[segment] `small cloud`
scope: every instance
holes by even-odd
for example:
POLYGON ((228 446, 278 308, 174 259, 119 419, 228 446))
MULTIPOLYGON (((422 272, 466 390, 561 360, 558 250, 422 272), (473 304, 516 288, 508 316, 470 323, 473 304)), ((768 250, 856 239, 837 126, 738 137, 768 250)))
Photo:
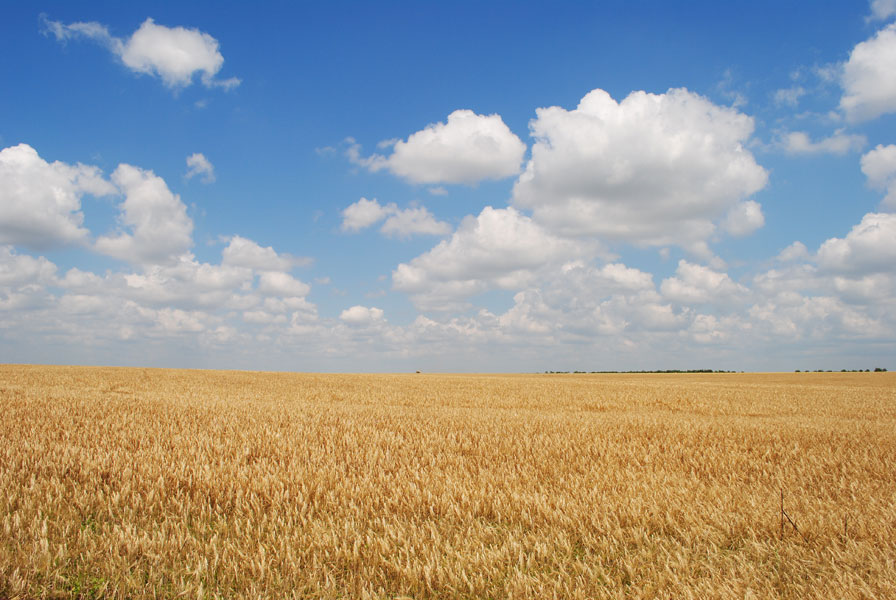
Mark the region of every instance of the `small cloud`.
POLYGON ((382 140, 377 144, 377 148, 382 150, 394 147, 397 143, 401 141, 399 138, 390 138, 392 139, 382 140))
POLYGON ((393 149, 389 157, 377 153, 367 157, 361 156, 361 148, 354 138, 346 138, 347 147, 345 154, 352 163, 374 172, 386 169, 393 174, 412 183, 433 184, 447 183, 472 185, 484 180, 503 179, 518 174, 527 146, 506 126, 499 114, 479 115, 470 110, 457 110, 449 114, 446 121, 428 125, 423 129, 412 134, 406 140, 394 139, 386 140, 377 144, 380 149, 393 149))
POLYGON ((201 153, 195 153, 186 158, 187 169, 186 178, 190 179, 195 176, 201 175, 201 181, 206 184, 214 182, 215 178, 214 168, 211 162, 201 153))
POLYGON ((374 307, 367 307, 356 305, 342 311, 339 318, 344 322, 351 325, 367 325, 383 319, 384 310, 374 307))
POLYGON ((389 237, 407 238, 413 235, 448 235, 451 231, 451 227, 448 223, 438 220, 424 207, 412 207, 405 209, 399 209, 395 203, 380 205, 376 199, 370 200, 362 197, 359 201, 351 205, 342 211, 343 219, 341 230, 349 232, 357 232, 386 219, 379 231, 389 237))
POLYGON ((850 152, 860 151, 867 143, 867 139, 864 135, 846 134, 841 128, 829 137, 816 141, 812 141, 808 134, 800 131, 781 134, 777 142, 778 147, 782 148, 787 153, 793 155, 824 154, 844 155, 850 152))
POLYGON ((383 206, 379 204, 376 198, 369 200, 363 197, 356 202, 350 205, 342 211, 343 219, 341 227, 342 231, 357 232, 371 226, 397 210, 397 207, 393 204, 383 206))
POLYGON ((85 38, 100 44, 121 60, 124 65, 136 73, 147 74, 159 77, 168 88, 177 89, 191 85, 195 74, 199 73, 202 84, 208 88, 232 89, 241 83, 237 77, 220 80, 215 78, 223 65, 224 59, 219 50, 219 40, 194 28, 158 26, 150 17, 127 39, 112 36, 106 26, 97 22, 77 22, 69 24, 49 20, 45 15, 41 15, 42 31, 46 35, 53 35, 61 44, 73 39, 85 38))
POLYGON ((794 108, 798 105, 800 98, 806 94, 806 90, 802 86, 796 85, 791 87, 777 90, 774 95, 774 100, 776 104, 794 108))
POLYGON ((730 68, 724 71, 722 79, 717 83, 716 87, 719 93, 730 101, 732 107, 737 108, 744 106, 748 103, 746 96, 740 91, 733 89, 735 83, 733 74, 730 68))
POLYGON ((442 186, 434 187, 428 189, 429 194, 436 196, 444 196, 448 195, 448 191, 442 186))

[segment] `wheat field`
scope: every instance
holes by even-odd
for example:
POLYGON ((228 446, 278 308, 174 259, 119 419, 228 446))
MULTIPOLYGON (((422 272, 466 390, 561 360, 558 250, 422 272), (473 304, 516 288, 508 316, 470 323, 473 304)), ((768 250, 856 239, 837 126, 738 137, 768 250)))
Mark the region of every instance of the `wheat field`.
POLYGON ((896 375, 887 373, 596 375, 327 375, 6 365, 0 369, 0 598, 896 598, 896 375))

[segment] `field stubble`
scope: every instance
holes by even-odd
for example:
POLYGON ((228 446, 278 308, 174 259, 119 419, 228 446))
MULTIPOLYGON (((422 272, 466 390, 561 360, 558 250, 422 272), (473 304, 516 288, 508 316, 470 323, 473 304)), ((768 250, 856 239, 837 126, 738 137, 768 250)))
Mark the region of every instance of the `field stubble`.
POLYGON ((150 598, 154 597, 389 598, 894 598, 896 587, 896 374, 526 375, 325 375, 26 366, 0 366, 0 598, 150 598), (781 528, 780 496, 783 490, 785 508, 798 527, 781 528))

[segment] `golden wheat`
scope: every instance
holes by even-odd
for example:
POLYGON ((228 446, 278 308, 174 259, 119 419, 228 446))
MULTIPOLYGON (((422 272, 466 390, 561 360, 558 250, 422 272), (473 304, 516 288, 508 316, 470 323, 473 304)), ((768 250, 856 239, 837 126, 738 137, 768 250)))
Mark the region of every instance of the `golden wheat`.
POLYGON ((325 375, 15 366, 0 367, 0 598, 398 598, 896 598, 896 374, 439 376, 433 375, 325 375), (795 524, 781 528, 781 492, 786 511, 795 524))

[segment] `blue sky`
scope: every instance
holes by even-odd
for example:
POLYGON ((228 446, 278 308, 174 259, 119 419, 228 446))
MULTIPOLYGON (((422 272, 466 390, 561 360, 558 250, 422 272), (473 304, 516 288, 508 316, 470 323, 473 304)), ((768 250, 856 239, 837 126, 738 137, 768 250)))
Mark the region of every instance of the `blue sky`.
POLYGON ((0 361, 334 371, 512 371, 692 368, 760 370, 895 367, 896 343, 896 1, 803 3, 772 2, 376 3, 13 3, 0 24, 0 138, 0 361))

